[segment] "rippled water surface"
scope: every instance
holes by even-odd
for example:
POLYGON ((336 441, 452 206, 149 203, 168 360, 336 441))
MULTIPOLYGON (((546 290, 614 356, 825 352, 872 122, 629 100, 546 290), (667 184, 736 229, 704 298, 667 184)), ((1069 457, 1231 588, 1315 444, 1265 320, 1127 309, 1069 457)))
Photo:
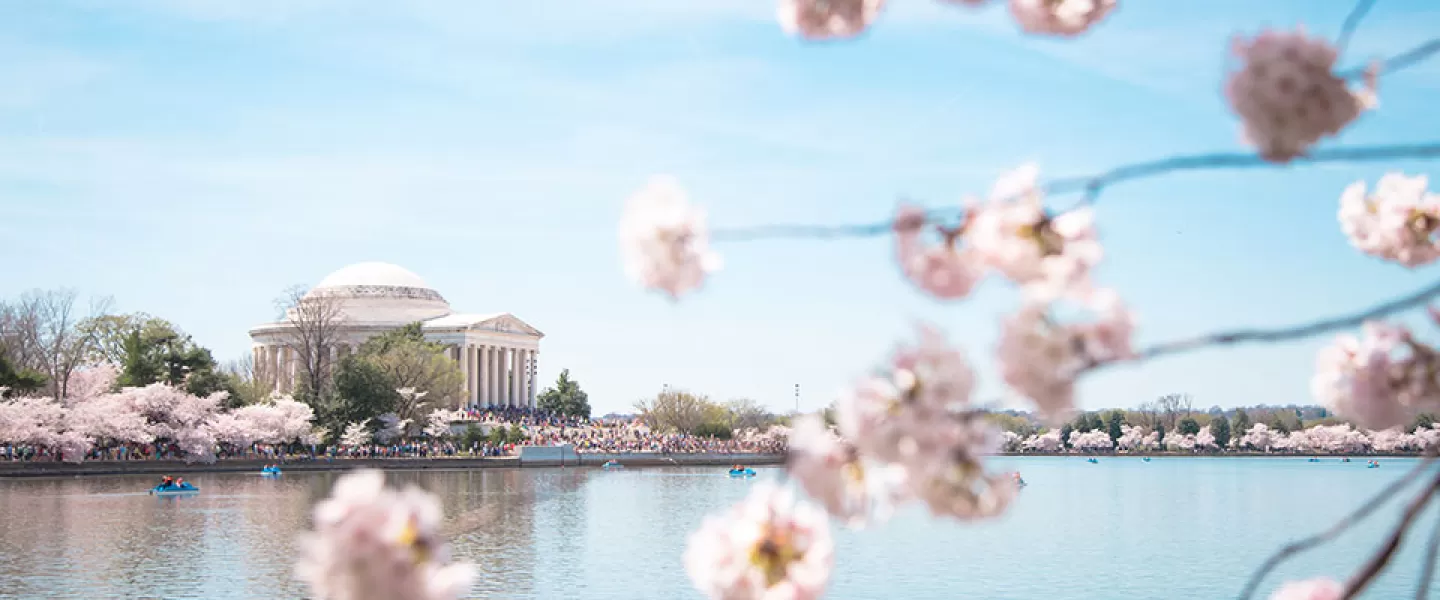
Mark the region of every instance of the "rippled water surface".
MULTIPOLYGON (((1008 458, 995 462, 1021 471, 1029 484, 1008 516, 996 522, 972 525, 937 523, 912 510, 878 530, 838 533, 837 572, 830 597, 860 600, 946 598, 1038 600, 1203 599, 1233 598, 1254 565, 1286 541, 1320 530, 1415 463, 1388 459, 1380 469, 1366 469, 1363 461, 1307 463, 1304 459, 1103 459, 1096 465, 1077 458, 1008 458)), ((195 474, 185 477, 203 488, 198 496, 159 498, 145 495, 153 476, 0 480, 0 598, 195 598, 226 599, 299 598, 306 594, 291 574, 295 535, 307 526, 309 506, 327 493, 336 475, 291 473, 276 481, 250 474, 195 474)), ((478 527, 454 537, 455 554, 478 565, 482 576, 472 595, 479 598, 558 599, 578 598, 659 599, 696 598, 679 563, 686 536, 706 513, 738 500, 754 482, 728 479, 721 468, 604 470, 559 469, 393 472, 393 481, 415 483, 442 496, 448 517, 478 527)), ((1358 530, 1282 569, 1284 576, 1348 575, 1399 515, 1398 500, 1358 530)), ((1396 564, 1364 597, 1374 599, 1413 598, 1423 549, 1434 516, 1428 514, 1396 564)))

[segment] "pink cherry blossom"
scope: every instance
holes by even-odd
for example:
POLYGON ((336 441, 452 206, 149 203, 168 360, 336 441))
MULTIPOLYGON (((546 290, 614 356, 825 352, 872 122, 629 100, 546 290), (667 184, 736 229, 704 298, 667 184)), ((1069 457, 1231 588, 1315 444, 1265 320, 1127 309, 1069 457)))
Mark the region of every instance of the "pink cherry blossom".
POLYGON ((904 488, 904 471, 896 467, 864 460, 853 446, 830 431, 819 418, 812 415, 796 421, 788 440, 788 470, 806 492, 826 508, 830 515, 848 527, 859 528, 888 518, 895 504, 902 500, 900 493, 904 488))
POLYGON ((985 274, 985 267, 979 255, 971 248, 963 244, 962 238, 963 228, 942 231, 940 243, 926 246, 921 239, 925 223, 925 213, 923 209, 909 206, 902 206, 895 220, 897 260, 907 278, 923 290, 941 299, 958 299, 968 296, 974 287, 985 274))
POLYGON ((1345 417, 1366 428, 1382 429, 1406 423, 1419 411, 1435 408, 1437 396, 1436 370, 1440 363, 1434 350, 1414 342, 1405 328, 1371 321, 1364 326, 1362 337, 1342 336, 1318 354, 1315 374, 1311 382, 1311 389, 1316 398, 1345 417))
POLYGON ((746 499, 723 514, 707 516, 701 527, 690 535, 683 560, 687 573, 698 590, 711 600, 813 600, 823 596, 833 568, 833 543, 826 514, 820 508, 797 499, 790 491, 767 482, 756 484, 746 499))
POLYGON ((1106 451, 1110 450, 1114 447, 1114 443, 1110 438, 1107 432, 1100 430, 1093 430, 1085 432, 1077 431, 1072 431, 1069 437, 1070 446, 1078 450, 1087 451, 1106 451))
POLYGON ((1440 255, 1440 240, 1435 236, 1440 227, 1440 196, 1427 191, 1428 178, 1423 175, 1408 177, 1400 173, 1389 173, 1378 181, 1373 194, 1368 195, 1364 181, 1358 181, 1347 187, 1341 195, 1338 215, 1342 230, 1353 245, 1364 253, 1413 268, 1434 262, 1440 255))
POLYGON ((1031 163, 1002 176, 993 187, 989 203, 975 214, 965 230, 966 239, 983 260, 1017 285, 1046 287, 1048 293, 1088 292, 1090 273, 1103 257, 1103 250, 1094 227, 1093 214, 1088 208, 1076 209, 1057 216, 1047 214, 1038 182, 1038 169, 1031 163))
POLYGON ((864 32, 875 21, 885 4, 885 0, 781 0, 779 4, 778 19, 783 29, 788 33, 810 39, 852 38, 864 32))
POLYGON ((1036 434, 1027 439, 1022 445, 1023 449, 1045 452, 1059 452, 1064 446, 1059 429, 1052 429, 1042 434, 1036 434))
POLYGON ((718 255, 708 249, 709 238, 704 211, 690 205, 685 193, 674 179, 667 177, 655 177, 642 190, 630 198, 620 225, 620 238, 625 267, 628 276, 645 287, 663 291, 675 298, 700 287, 707 276, 721 267, 721 261, 718 255))
POLYGON ((1344 592, 1343 586, 1335 580, 1328 578, 1317 578, 1303 581, 1288 582, 1270 596, 1268 600, 1339 600, 1344 592))
POLYGON ((107 362, 77 370, 73 372, 67 382, 65 400, 69 405, 81 402, 109 393, 115 385, 119 374, 116 368, 107 362))
POLYGON ((1116 7, 1116 0, 1010 0, 1009 5, 1011 13, 1024 31, 1034 34, 1044 34, 1069 37, 1079 35, 1106 17, 1116 7))
POLYGON ((1225 85, 1225 92, 1233 109, 1242 120, 1244 139, 1257 148, 1262 157, 1272 162, 1285 163, 1300 155, 1324 137, 1336 135, 1373 102, 1373 77, 1368 91, 1356 93, 1332 71, 1337 58, 1337 50, 1324 38, 1309 38, 1302 27, 1293 32, 1264 31, 1253 39, 1237 38, 1232 44, 1232 51, 1242 62, 1242 68, 1230 73, 1225 85))
POLYGON ((1053 422, 1061 421, 1073 410, 1075 380, 1086 368, 1099 363, 1127 359, 1133 355, 1131 340, 1134 324, 1132 315, 1113 293, 1102 291, 1091 295, 1091 306, 1099 312, 1093 321, 1061 324, 1050 317, 1050 304, 1033 298, 1003 321, 1001 339, 997 349, 1002 378, 1011 387, 1032 400, 1044 417, 1053 422))
POLYGON ((308 584, 316 600, 454 600, 466 594, 473 581, 473 570, 469 564, 450 563, 447 546, 438 533, 442 515, 441 505, 434 496, 414 487, 397 490, 385 486, 381 471, 361 471, 341 476, 329 497, 314 508, 314 530, 300 538, 302 554, 297 564, 297 575, 308 584))

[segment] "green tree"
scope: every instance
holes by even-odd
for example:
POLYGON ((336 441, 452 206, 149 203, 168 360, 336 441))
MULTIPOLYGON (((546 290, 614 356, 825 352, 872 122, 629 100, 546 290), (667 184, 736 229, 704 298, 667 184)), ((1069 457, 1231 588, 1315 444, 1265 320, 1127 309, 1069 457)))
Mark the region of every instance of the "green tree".
POLYGON ((1435 423, 1435 419, 1433 415, 1429 413, 1422 413, 1416 416, 1409 429, 1409 433, 1414 433, 1415 430, 1423 428, 1428 429, 1435 423))
POLYGON ((733 430, 728 426, 722 423, 715 421, 709 421, 702 424, 695 428, 693 434, 697 436, 726 440, 731 439, 733 435, 733 430))
POLYGON ((6 357, 3 352, 0 352, 0 388, 7 388, 11 391, 21 393, 32 393, 45 387, 49 379, 41 372, 26 368, 16 369, 6 357))
POLYGON ((694 432, 696 428, 714 418, 715 405, 707 397, 676 389, 666 389, 652 399, 638 401, 635 406, 639 415, 647 425, 653 428, 668 431, 674 431, 687 434, 694 432))
POLYGON ((1080 433, 1085 433, 1091 430, 1091 422, 1088 417, 1088 416, 1082 413, 1083 414, 1078 415, 1072 425, 1072 430, 1082 432, 1080 433))
POLYGON ((1189 435, 1194 435, 1199 433, 1200 427, 1198 423, 1195 419, 1188 417, 1179 420, 1177 427, 1177 431, 1182 434, 1189 435))
POLYGON ((231 380, 218 371, 218 366, 210 351, 194 343, 193 339, 162 319, 149 318, 125 335, 119 346, 120 360, 120 372, 116 383, 123 387, 136 387, 159 383, 182 388, 192 395, 205 396, 218 392, 227 392, 232 400, 238 398, 231 385, 231 380))
POLYGON ((1288 435, 1291 431, 1291 429, 1287 423, 1277 414, 1272 414, 1269 424, 1270 428, 1280 433, 1288 435))
POLYGON ((1230 422, 1222 416, 1212 420, 1210 426, 1217 445, 1222 449, 1227 448, 1231 438, 1230 422))
POLYGON ((537 407, 541 410, 563 415, 587 419, 591 416, 591 408, 588 402, 588 394, 581 389, 578 381, 571 379, 568 369, 563 369, 556 381, 555 386, 544 390, 537 396, 537 407))
POLYGON ((1250 429, 1252 425, 1251 420, 1247 412, 1242 409, 1236 409, 1231 428, 1235 435, 1242 436, 1250 429))
POLYGON ((1155 431, 1157 434, 1157 443, 1160 449, 1164 449, 1164 445, 1165 441, 1166 431, 1163 424, 1157 424, 1155 431))
POLYGON ((1071 447, 1070 440, 1070 435, 1075 429, 1071 424, 1067 423, 1062 426, 1060 433, 1060 438, 1063 445, 1067 449, 1071 447))
POLYGON ((359 348, 358 355, 384 373, 392 389, 412 388, 425 394, 419 402, 399 402, 394 410, 403 419, 419 420, 424 405, 456 406, 462 403, 465 381, 457 363, 446 355, 444 345, 425 340, 419 323, 413 323, 366 340, 359 348))
MULTIPOLYGON (((336 371, 332 396, 320 400, 323 409, 319 411, 322 423, 333 436, 338 436, 348 424, 370 420, 372 431, 381 427, 377 417, 395 410, 400 398, 386 373, 369 361, 351 354, 340 359, 336 371)), ((307 390, 296 397, 312 397, 313 393, 307 390)))
POLYGON ((1104 431, 1106 428, 1106 423, 1101 417, 1099 413, 1091 413, 1089 417, 1088 427, 1087 431, 1104 431))
POLYGON ((1118 443, 1118 439, 1123 435, 1122 427, 1124 424, 1124 412, 1117 410, 1110 412, 1108 423, 1108 435, 1110 436, 1112 443, 1118 443))

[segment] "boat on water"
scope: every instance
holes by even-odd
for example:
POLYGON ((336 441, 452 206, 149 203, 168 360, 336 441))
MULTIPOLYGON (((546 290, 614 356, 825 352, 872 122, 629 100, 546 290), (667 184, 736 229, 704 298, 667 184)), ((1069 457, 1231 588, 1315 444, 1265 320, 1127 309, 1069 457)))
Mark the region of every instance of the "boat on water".
POLYGON ((166 484, 158 485, 150 490, 150 495, 177 495, 199 493, 199 488, 188 483, 181 483, 179 484, 166 484))
POLYGON ((282 470, 278 466, 274 465, 270 465, 262 468, 261 473, 262 476, 278 476, 282 474, 282 470))
POLYGON ((1087 459, 1087 462, 1093 464, 1098 464, 1098 459, 1092 457, 1087 459))
POLYGON ((740 478, 745 477, 752 477, 756 476, 756 473, 752 468, 737 466, 730 469, 728 473, 730 477, 740 478))
POLYGON ((1370 460, 1366 468, 1379 468, 1380 466, 1378 462, 1379 461, 1370 460))
POLYGON ((623 465, 617 461, 611 460, 602 464, 602 469, 618 469, 623 468, 623 465))
POLYGON ((1142 460, 1144 462, 1151 462, 1151 457, 1146 456, 1148 457, 1143 457, 1142 460))

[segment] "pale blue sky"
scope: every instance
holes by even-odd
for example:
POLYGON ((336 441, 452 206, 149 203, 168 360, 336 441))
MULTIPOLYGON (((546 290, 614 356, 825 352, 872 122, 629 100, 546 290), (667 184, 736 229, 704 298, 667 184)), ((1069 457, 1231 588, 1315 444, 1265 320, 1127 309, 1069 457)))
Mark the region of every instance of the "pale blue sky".
MULTIPOLYGON (((723 399, 749 395, 779 410, 793 406, 793 384, 802 384, 801 408, 820 407, 926 318, 945 327, 979 365, 986 397, 1001 393, 989 357, 1011 293, 991 284, 973 301, 943 305, 916 294, 892 266, 889 239, 720 244, 727 266, 702 293, 677 305, 629 285, 619 268, 615 226, 625 198, 655 172, 677 175, 720 227, 782 222, 837 223, 883 219, 902 195, 942 205, 981 191, 1003 170, 1033 159, 1047 175, 1073 175, 1167 154, 1240 150, 1234 121, 1218 93, 1230 34, 1299 22, 1332 37, 1351 5, 1343 1, 1131 0, 1090 37, 1074 43, 1020 37, 1001 6, 975 13, 924 0, 896 0, 874 33, 852 43, 808 45, 786 37, 773 22, 773 0, 444 1, 374 2, 331 0, 0 0, 0 255, 6 266, 0 296, 62 285, 114 297, 120 310, 150 312, 179 324, 225 361, 248 352, 247 328, 274 316, 273 300, 290 284, 311 284, 345 264, 379 259, 415 270, 462 312, 509 311, 547 332, 539 365, 546 382, 567 366, 589 391, 598 412, 622 409, 668 382, 723 399)), ((1228 326, 1278 324, 1346 311, 1422 286, 1436 271, 1412 272, 1364 258, 1349 248, 1335 225, 1336 198, 1345 184, 1398 168, 1430 174, 1431 164, 1404 164, 1182 175, 1126 185, 1106 193, 1098 212, 1111 258, 1099 274, 1140 312, 1142 343, 1228 326)), ((1168 392, 1191 392, 1199 405, 1308 402, 1307 382, 1318 341, 1196 354, 1106 372, 1083 385, 1084 407, 1129 406, 1168 392)), ((1383 80, 1380 109, 1346 133, 1341 143, 1417 142, 1440 134, 1433 115, 1440 68, 1428 64, 1383 80)), ((1408 48, 1435 32, 1440 6, 1388 0, 1375 9, 1353 43, 1350 63, 1408 48)))

